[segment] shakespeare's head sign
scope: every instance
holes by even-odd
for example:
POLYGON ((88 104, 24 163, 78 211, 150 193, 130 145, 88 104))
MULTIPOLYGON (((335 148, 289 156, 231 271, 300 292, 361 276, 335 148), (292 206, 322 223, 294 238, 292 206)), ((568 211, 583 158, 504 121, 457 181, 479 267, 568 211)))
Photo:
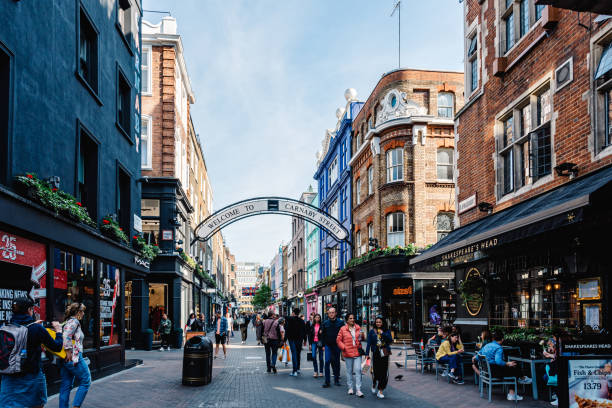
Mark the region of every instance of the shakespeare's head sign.
POLYGON ((214 213, 204 220, 196 229, 196 239, 203 240, 207 240, 215 233, 226 226, 241 219, 256 215, 267 214, 281 214, 299 217, 316 225, 325 230, 331 235, 339 241, 344 241, 348 240, 348 232, 337 219, 333 218, 325 212, 309 204, 295 200, 286 198, 277 198, 256 198, 242 201, 226 207, 214 213))

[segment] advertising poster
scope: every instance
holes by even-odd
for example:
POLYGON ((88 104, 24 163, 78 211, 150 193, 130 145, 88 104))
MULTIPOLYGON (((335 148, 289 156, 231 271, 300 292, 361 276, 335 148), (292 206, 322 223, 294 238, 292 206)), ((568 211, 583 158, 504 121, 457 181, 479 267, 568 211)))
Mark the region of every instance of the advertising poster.
POLYGON ((568 378, 569 406, 572 408, 590 408, 609 407, 612 403, 612 358, 606 357, 601 358, 568 360, 568 378))

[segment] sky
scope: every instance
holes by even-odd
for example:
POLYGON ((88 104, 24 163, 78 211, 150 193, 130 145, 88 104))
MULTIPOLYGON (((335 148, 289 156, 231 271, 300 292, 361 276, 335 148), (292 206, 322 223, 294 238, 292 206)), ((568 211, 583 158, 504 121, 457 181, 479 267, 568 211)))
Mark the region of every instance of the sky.
MULTIPOLYGON (((145 20, 158 23, 163 15, 146 10, 167 11, 177 20, 178 32, 182 37, 187 68, 196 100, 191 106, 191 113, 196 131, 200 136, 214 196, 214 210, 243 199, 265 196, 297 198, 311 185, 315 188, 316 153, 320 150, 326 129, 336 127, 335 109, 345 106, 344 90, 355 87, 360 101, 365 101, 382 75, 398 67, 398 17, 390 15, 396 0, 142 0, 145 20)), ((463 71, 463 7, 458 0, 403 0, 401 11, 401 68, 463 71)), ((291 241, 291 218, 283 215, 263 215, 245 219, 221 230, 225 240, 237 261, 253 261, 268 265, 281 243, 291 241)))

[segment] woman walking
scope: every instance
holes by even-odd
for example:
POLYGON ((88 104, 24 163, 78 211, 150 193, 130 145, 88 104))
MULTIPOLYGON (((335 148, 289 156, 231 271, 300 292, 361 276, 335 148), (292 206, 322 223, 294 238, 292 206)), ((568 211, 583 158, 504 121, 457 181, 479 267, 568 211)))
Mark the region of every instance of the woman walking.
POLYGON ((263 323, 263 321, 260 315, 258 313, 253 324, 256 334, 257 344, 258 346, 262 344, 263 323))
POLYGON ((377 395, 378 398, 383 399, 384 395, 383 392, 387 386, 388 380, 389 357, 391 353, 390 345, 394 342, 391 335, 382 317, 377 317, 374 326, 368 334, 368 338, 366 354, 371 354, 372 370, 372 393, 377 395))
POLYGON ((75 395, 72 406, 76 408, 81 407, 91 384, 91 377, 89 367, 82 354, 84 334, 82 330, 80 321, 84 317, 85 307, 82 303, 72 303, 67 308, 65 314, 65 320, 63 328, 63 346, 66 351, 66 358, 61 364, 60 372, 62 378, 60 387, 59 404, 59 408, 69 408, 70 393, 75 379, 79 381, 79 386, 75 395))
POLYGON ((362 379, 361 366, 363 351, 361 344, 361 340, 363 336, 361 332, 360 326, 355 323, 354 314, 349 313, 346 318, 346 324, 340 330, 337 337, 337 344, 341 351, 345 359, 347 377, 348 395, 354 394, 363 399, 364 395, 361 391, 362 379), (356 390, 353 389, 353 374, 355 378, 355 386, 356 390))
POLYGON ((307 335, 311 350, 313 360, 314 378, 323 377, 324 361, 324 346, 322 340, 322 319, 320 314, 314 314, 313 319, 307 327, 308 330, 307 335), (316 359, 318 354, 318 360, 316 359))

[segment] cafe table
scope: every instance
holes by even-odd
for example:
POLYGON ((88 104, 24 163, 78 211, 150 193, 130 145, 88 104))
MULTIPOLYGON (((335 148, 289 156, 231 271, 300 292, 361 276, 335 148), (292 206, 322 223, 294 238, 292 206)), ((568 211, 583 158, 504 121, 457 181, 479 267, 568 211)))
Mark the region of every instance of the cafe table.
POLYGON ((551 362, 551 359, 537 359, 525 358, 521 357, 509 356, 508 359, 510 361, 514 361, 522 363, 529 364, 531 371, 532 387, 533 399, 538 401, 538 391, 536 369, 536 364, 546 364, 551 362))

